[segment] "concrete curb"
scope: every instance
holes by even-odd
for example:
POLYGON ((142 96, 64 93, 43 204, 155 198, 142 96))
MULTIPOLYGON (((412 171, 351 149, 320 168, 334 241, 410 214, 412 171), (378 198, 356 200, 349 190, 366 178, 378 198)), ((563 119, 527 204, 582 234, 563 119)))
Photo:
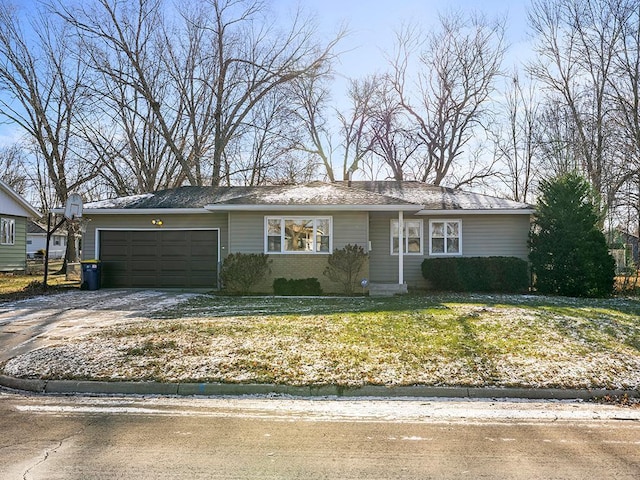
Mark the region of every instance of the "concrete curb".
POLYGON ((631 398, 640 398, 640 390, 576 389, 543 388, 457 387, 402 386, 390 387, 381 386, 345 387, 331 385, 312 387, 265 384, 182 383, 85 381, 24 379, 0 375, 0 385, 17 390, 49 394, 104 394, 137 395, 200 396, 226 396, 279 394, 300 397, 398 397, 421 398, 433 397, 460 398, 493 398, 577 400, 586 400, 607 396, 619 397, 625 395, 631 398))

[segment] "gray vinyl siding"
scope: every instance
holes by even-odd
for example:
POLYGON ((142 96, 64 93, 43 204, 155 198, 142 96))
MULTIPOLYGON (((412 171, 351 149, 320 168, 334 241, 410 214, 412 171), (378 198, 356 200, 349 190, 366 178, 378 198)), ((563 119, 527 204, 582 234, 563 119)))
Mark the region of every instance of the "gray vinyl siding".
POLYGON ((264 253, 264 234, 265 217, 332 217, 333 235, 333 249, 343 248, 346 244, 357 244, 367 249, 368 237, 368 215, 364 212, 308 212, 307 214, 298 212, 234 212, 229 214, 229 252, 234 253, 264 253))
MULTIPOLYGON (((526 260, 528 256, 528 248, 527 244, 530 220, 528 215, 452 215, 444 217, 422 217, 405 215, 405 220, 418 218, 423 220, 423 255, 404 255, 404 280, 409 286, 422 288, 426 285, 421 273, 421 265, 424 258, 429 258, 429 220, 460 220, 462 224, 462 256, 468 257, 487 256, 515 256, 526 260)), ((397 214, 379 213, 371 213, 370 218, 370 238, 371 242, 370 263, 370 282, 393 283, 398 282, 398 255, 390 255, 390 221, 398 218, 397 214)))
POLYGON ((136 214, 124 215, 96 215, 88 217, 91 221, 87 225, 86 231, 83 236, 82 259, 92 259, 96 257, 96 232, 100 229, 108 229, 135 230, 139 229, 152 230, 157 228, 168 229, 220 229, 220 251, 222 257, 228 247, 227 240, 227 215, 219 213, 189 214, 170 213, 165 214, 145 215, 136 214), (155 227, 150 221, 157 218, 162 219, 163 223, 162 227, 155 227))
POLYGON ((334 249, 340 249, 349 244, 362 246, 367 252, 369 239, 368 230, 368 214, 365 212, 340 212, 333 215, 333 223, 334 241, 333 245, 334 249))
MULTIPOLYGON (((390 231, 392 219, 398 220, 398 214, 390 213, 371 213, 370 218, 370 238, 371 242, 370 263, 370 281, 374 283, 398 283, 399 261, 398 255, 391 255, 391 242, 390 231)), ((413 287, 424 287, 425 283, 421 273, 421 264, 425 257, 421 255, 404 255, 404 282, 413 287)), ((423 240, 425 253, 428 246, 426 238, 429 223, 424 223, 423 230, 425 236, 423 240)), ((404 219, 422 219, 422 217, 404 214, 404 219)))
POLYGON ((530 221, 529 215, 480 215, 476 216, 461 216, 462 228, 463 256, 513 256, 527 260, 529 251, 527 245, 530 221))
POLYGON ((26 218, 7 215, 0 215, 1 217, 15 220, 15 243, 12 245, 0 245, 0 271, 21 271, 26 269, 26 218))
POLYGON ((229 214, 229 220, 228 231, 229 253, 262 253, 264 250, 264 213, 256 212, 234 212, 229 214))

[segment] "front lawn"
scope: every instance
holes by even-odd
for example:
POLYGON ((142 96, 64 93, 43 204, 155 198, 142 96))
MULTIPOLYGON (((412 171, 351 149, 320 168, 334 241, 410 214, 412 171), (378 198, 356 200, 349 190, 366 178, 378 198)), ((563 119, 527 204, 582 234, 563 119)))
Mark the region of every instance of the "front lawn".
POLYGON ((4 371, 14 376, 114 380, 147 380, 184 382, 270 383, 300 385, 415 385, 501 386, 634 389, 640 387, 640 301, 620 299, 594 300, 526 296, 410 296, 391 298, 294 298, 201 296, 163 312, 161 317, 105 330, 83 341, 37 351, 9 362, 4 371))
MULTIPOLYGON (((41 272, 30 269, 30 273, 0 273, 0 302, 26 298, 45 293, 43 287, 43 268, 41 272)), ((76 280, 67 280, 66 274, 57 274, 62 262, 57 262, 57 264, 50 265, 50 271, 47 284, 50 288, 50 292, 54 292, 66 288, 79 288, 80 282, 76 280)))

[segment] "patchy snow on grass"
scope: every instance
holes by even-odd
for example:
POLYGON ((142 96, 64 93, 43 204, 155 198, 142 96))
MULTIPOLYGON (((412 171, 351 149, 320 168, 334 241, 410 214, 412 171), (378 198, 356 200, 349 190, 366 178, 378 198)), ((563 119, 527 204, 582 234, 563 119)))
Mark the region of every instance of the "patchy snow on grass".
MULTIPOLYGON (((188 382, 269 383, 299 385, 435 385, 637 389, 640 385, 640 304, 635 301, 581 301, 540 297, 477 296, 386 299, 289 299, 269 297, 217 297, 195 296, 188 301, 143 295, 129 299, 128 304, 147 302, 143 309, 154 320, 139 319, 112 325, 90 336, 15 357, 6 363, 3 373, 17 377, 188 382)), ((94 308, 113 308, 118 300, 105 298, 94 308)))

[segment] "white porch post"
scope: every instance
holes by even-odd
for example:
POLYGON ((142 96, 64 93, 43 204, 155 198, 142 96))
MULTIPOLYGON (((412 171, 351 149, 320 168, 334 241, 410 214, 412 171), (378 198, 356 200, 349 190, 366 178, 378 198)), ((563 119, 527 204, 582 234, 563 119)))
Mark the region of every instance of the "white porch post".
POLYGON ((404 252, 403 245, 404 243, 403 238, 404 232, 403 215, 403 211, 399 211, 398 220, 398 239, 399 247, 398 251, 399 265, 398 264, 399 272, 399 283, 401 286, 404 282, 403 274, 404 268, 404 261, 403 256, 404 252))

